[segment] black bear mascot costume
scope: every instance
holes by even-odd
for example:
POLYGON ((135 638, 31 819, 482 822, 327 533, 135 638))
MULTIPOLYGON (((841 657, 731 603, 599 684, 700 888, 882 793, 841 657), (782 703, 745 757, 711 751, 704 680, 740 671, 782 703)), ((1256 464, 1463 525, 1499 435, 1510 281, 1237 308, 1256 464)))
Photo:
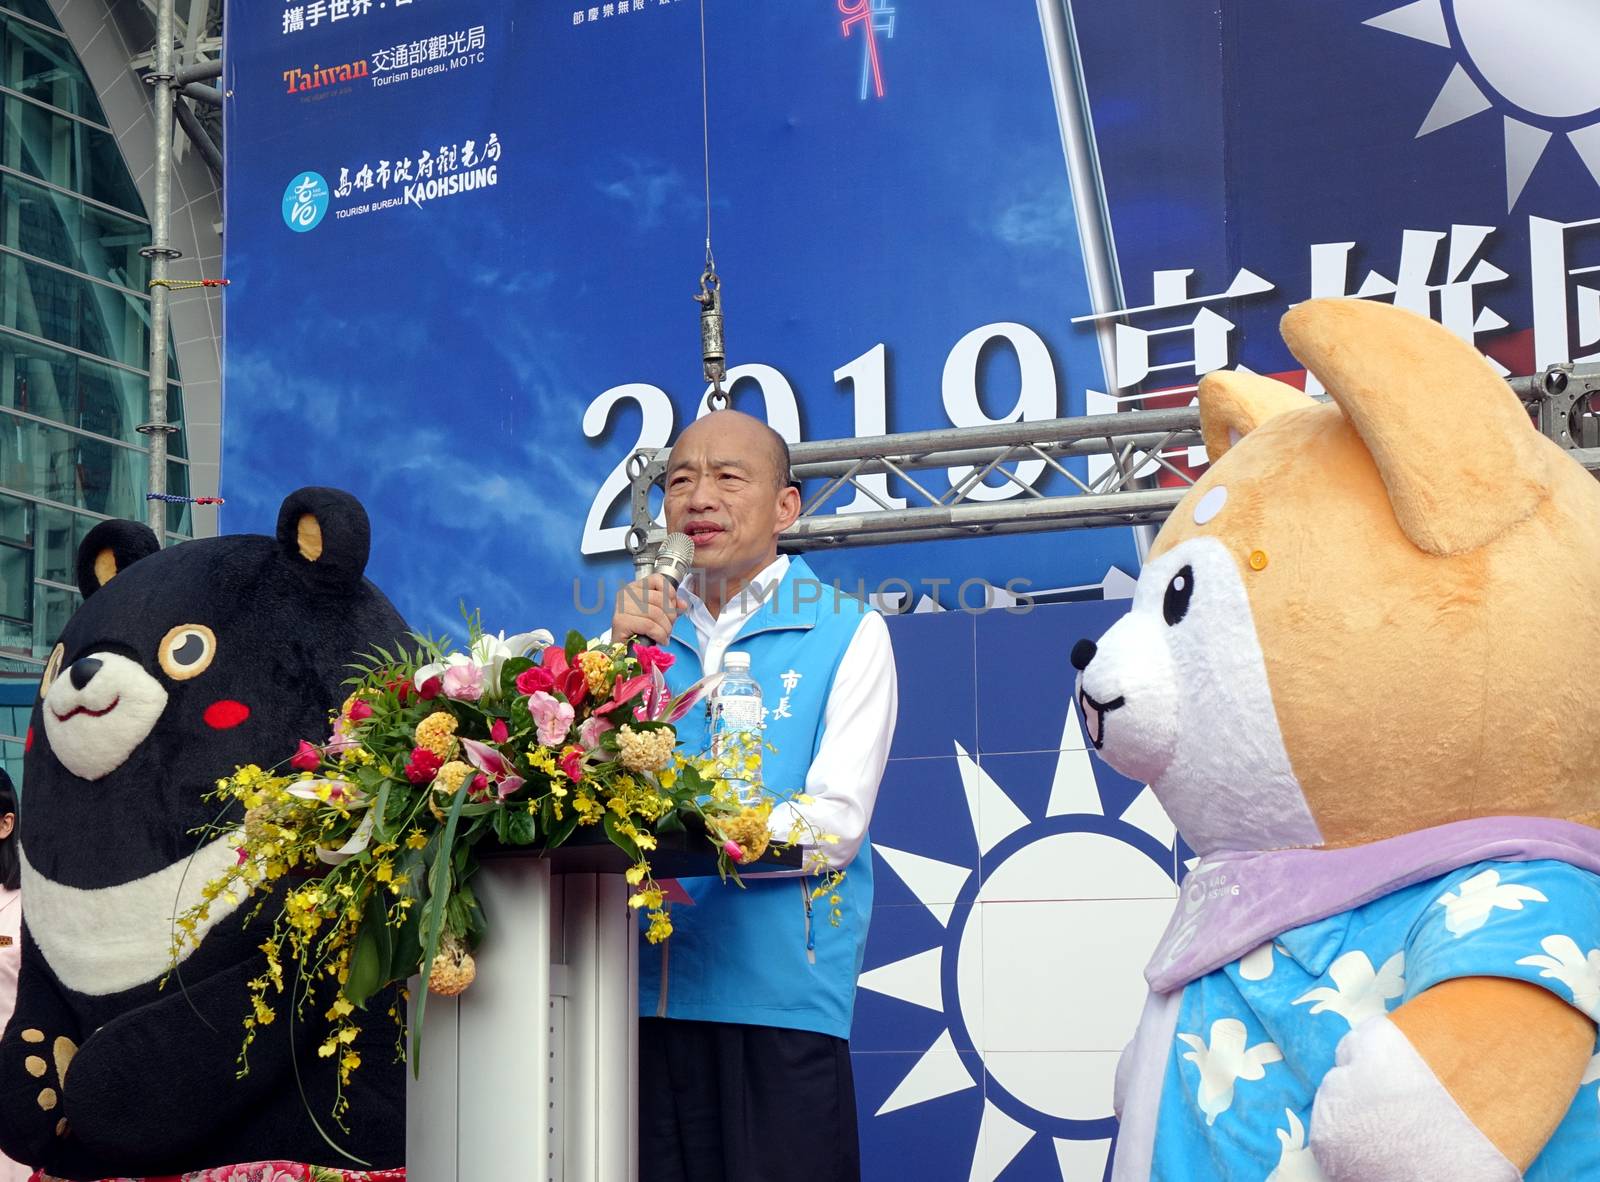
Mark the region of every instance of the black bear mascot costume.
POLYGON ((306 488, 289 495, 280 509, 276 538, 246 535, 191 541, 162 551, 148 527, 128 521, 104 521, 85 537, 77 557, 77 579, 84 599, 47 664, 25 758, 22 964, 16 1009, 0 1044, 0 1147, 47 1178, 178 1177, 213 1182, 278 1182, 367 1176, 319 1131, 384 1179, 403 1162, 404 1079, 387 1021, 372 1021, 366 1064, 348 1087, 347 1134, 333 1124, 335 1074, 315 1057, 323 1005, 262 1029, 251 1048, 248 1074, 236 1077, 250 978, 262 973, 270 910, 247 926, 255 900, 213 904, 206 930, 162 988, 172 960, 174 921, 238 855, 228 836, 200 840, 194 833, 219 819, 206 793, 241 765, 274 766, 294 753, 299 739, 325 735, 352 657, 404 638, 405 623, 384 595, 364 577, 370 539, 368 516, 353 496, 332 489, 306 488))

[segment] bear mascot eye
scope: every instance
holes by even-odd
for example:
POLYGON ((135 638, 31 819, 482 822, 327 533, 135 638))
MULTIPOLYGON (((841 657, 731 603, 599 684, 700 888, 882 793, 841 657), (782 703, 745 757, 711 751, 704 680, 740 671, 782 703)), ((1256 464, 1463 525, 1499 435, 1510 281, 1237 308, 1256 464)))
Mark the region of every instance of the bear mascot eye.
POLYGON ((216 637, 210 628, 199 624, 184 624, 168 630, 159 647, 158 658, 162 669, 174 680, 184 680, 195 677, 209 667, 217 651, 216 637))
POLYGON ((47 662, 40 681, 39 693, 41 700, 47 695, 55 679, 60 673, 64 655, 64 646, 58 643, 52 651, 47 662))
POLYGON ((1186 565, 1175 574, 1166 589, 1163 604, 1163 614, 1168 626, 1176 626, 1186 615, 1192 598, 1194 583, 1193 567, 1186 565))

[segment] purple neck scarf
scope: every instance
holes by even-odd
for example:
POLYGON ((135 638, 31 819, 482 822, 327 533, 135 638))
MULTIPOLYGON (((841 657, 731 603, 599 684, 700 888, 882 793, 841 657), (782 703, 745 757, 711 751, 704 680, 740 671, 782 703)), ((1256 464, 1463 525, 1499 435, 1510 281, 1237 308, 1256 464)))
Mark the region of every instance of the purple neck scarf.
POLYGON ((1185 879, 1176 911, 1144 974, 1153 991, 1167 993, 1235 960, 1285 931, 1347 911, 1403 888, 1480 861, 1558 860, 1600 875, 1600 830, 1576 822, 1546 818, 1501 816, 1456 822, 1346 849, 1215 853, 1201 860, 1185 879))

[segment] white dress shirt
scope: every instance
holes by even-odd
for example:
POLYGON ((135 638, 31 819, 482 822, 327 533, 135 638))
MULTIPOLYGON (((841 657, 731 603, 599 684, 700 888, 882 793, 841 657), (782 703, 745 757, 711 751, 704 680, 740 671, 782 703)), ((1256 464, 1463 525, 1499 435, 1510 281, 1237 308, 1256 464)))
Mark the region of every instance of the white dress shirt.
MULTIPOLYGON (((778 840, 788 841, 798 816, 809 828, 802 832, 834 835, 838 842, 814 847, 833 869, 843 869, 854 859, 864 840, 889 752, 897 716, 897 679, 890 637, 882 616, 874 611, 863 618, 837 668, 824 712, 823 733, 803 786, 797 789, 810 798, 810 804, 784 803, 775 807, 768 826, 778 840)), ((688 581, 679 591, 689 606, 686 615, 695 628, 702 668, 707 674, 721 670, 722 657, 750 615, 761 607, 771 584, 782 579, 789 569, 789 557, 781 555, 759 573, 714 618, 688 581)), ((795 794, 797 786, 772 784, 767 787, 781 796, 795 794)), ((810 866, 812 847, 802 839, 810 866)))

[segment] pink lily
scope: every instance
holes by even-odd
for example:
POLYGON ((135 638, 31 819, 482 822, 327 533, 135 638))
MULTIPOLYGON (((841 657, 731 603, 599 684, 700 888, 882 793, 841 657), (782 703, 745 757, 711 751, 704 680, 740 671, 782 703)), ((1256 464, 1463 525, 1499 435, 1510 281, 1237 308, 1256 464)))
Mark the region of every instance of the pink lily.
POLYGON ((517 775, 512 765, 495 749, 481 742, 463 737, 460 741, 470 763, 488 776, 494 782, 499 798, 504 799, 519 789, 525 783, 524 779, 517 775))
POLYGON ((703 677, 694 683, 676 698, 667 704, 665 712, 667 722, 676 722, 686 715, 691 708, 704 696, 714 691, 724 677, 721 672, 703 677))

